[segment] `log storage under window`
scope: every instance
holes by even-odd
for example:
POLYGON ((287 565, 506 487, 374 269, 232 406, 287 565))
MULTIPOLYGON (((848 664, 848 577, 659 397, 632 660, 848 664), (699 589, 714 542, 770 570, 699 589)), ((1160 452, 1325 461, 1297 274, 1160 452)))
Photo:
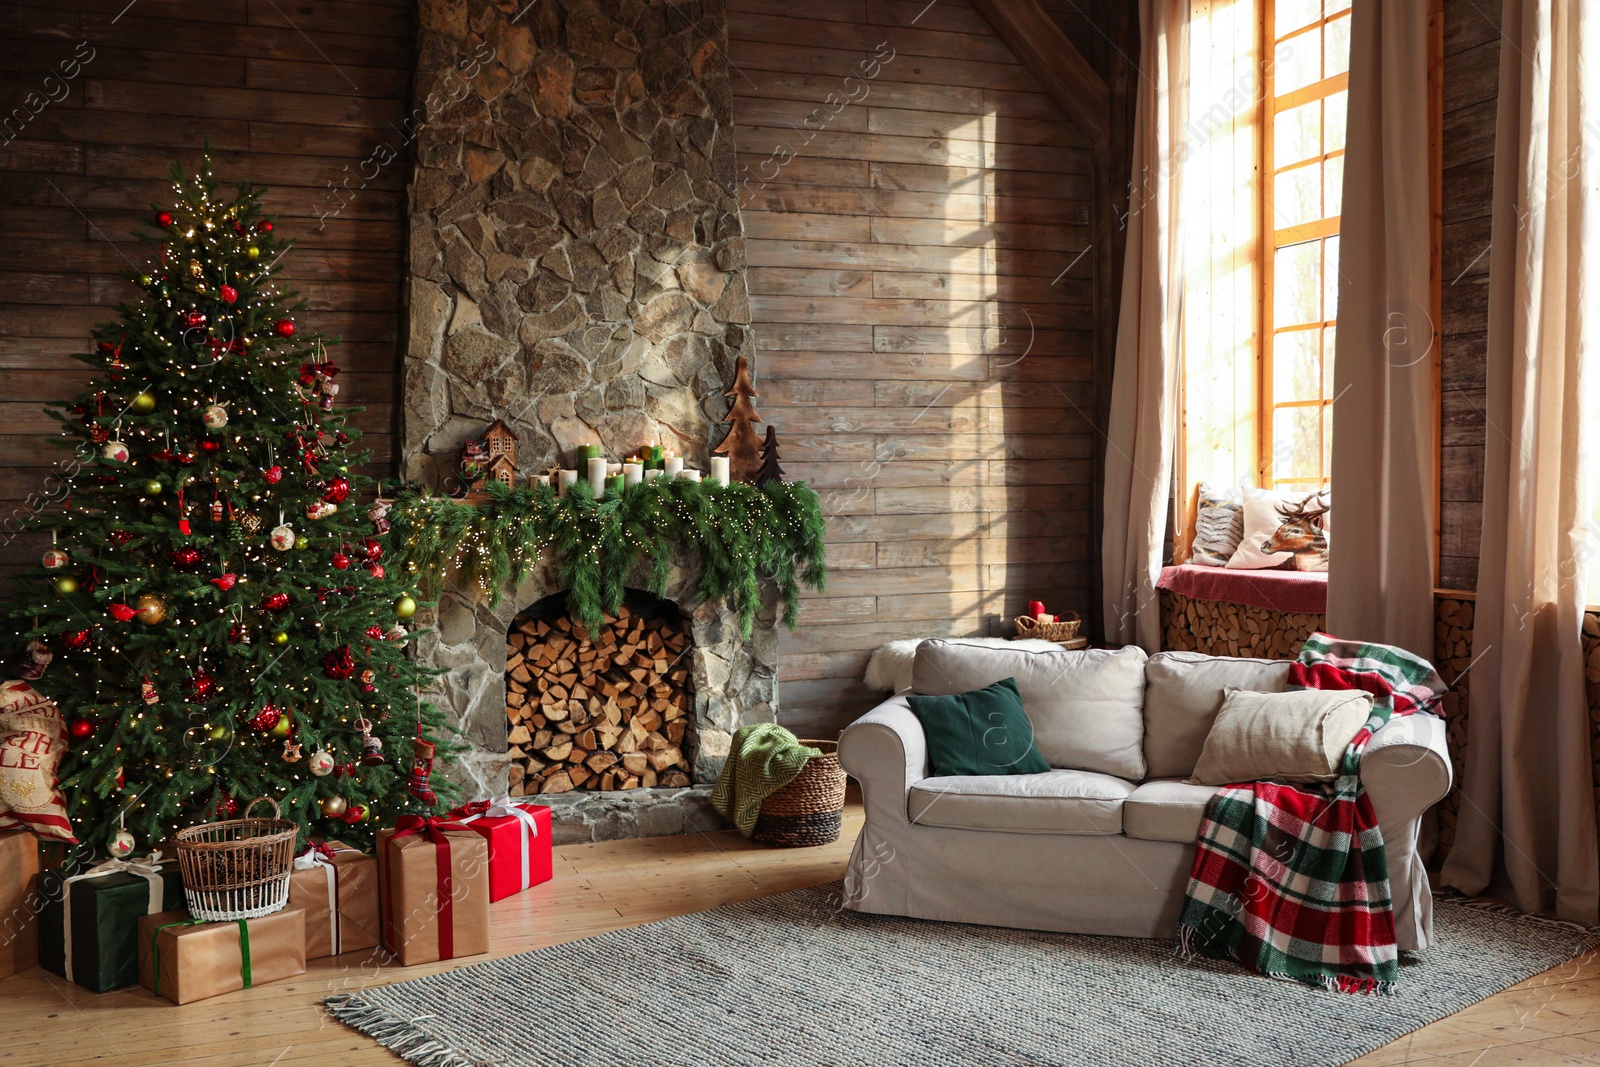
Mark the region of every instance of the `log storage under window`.
POLYGON ((686 629, 667 617, 622 606, 615 617, 593 634, 563 615, 549 619, 521 617, 513 623, 507 639, 506 696, 510 752, 509 791, 514 797, 582 790, 622 790, 647 787, 681 787, 691 785, 693 702, 686 651, 691 641, 686 629))

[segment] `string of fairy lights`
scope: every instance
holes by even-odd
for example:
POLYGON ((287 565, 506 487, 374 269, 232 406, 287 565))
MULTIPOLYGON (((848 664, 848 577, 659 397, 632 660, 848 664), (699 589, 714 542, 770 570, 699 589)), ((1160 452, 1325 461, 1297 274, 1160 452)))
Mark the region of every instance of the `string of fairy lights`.
POLYGON ((360 435, 332 405, 334 367, 318 341, 299 341, 287 294, 270 281, 292 242, 279 242, 252 189, 228 203, 211 194, 208 161, 200 174, 173 182, 178 203, 155 215, 161 247, 155 272, 134 278, 144 296, 120 321, 96 329, 96 352, 79 357, 104 374, 78 401, 55 412, 63 440, 87 457, 61 512, 37 518, 54 536, 41 568, 55 594, 24 606, 22 636, 54 654, 44 686, 72 720, 72 745, 63 787, 74 786, 73 815, 103 835, 113 821, 112 852, 132 851, 125 823, 139 823, 152 839, 212 814, 233 815, 234 789, 287 781, 287 791, 344 825, 388 819, 407 802, 405 772, 380 758, 383 734, 395 742, 421 730, 420 718, 388 716, 388 693, 420 689, 434 675, 402 653, 416 601, 383 570, 380 521, 362 527, 351 497, 365 481, 350 473, 368 454, 349 450, 360 435))

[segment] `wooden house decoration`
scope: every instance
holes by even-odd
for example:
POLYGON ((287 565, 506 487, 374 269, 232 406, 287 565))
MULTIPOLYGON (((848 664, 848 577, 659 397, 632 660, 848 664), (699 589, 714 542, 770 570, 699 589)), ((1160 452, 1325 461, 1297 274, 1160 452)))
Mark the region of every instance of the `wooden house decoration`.
POLYGON ((497 419, 487 429, 482 438, 468 443, 463 453, 462 466, 470 478, 469 494, 483 494, 489 481, 497 481, 509 487, 514 487, 516 476, 516 453, 517 437, 502 420, 497 419))

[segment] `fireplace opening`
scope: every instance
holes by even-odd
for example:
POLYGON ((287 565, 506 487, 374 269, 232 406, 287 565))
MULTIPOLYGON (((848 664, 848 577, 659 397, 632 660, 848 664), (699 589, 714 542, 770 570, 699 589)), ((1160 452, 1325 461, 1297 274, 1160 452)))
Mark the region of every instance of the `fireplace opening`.
POLYGON ((615 617, 591 632, 567 616, 565 592, 544 597, 517 615, 508 627, 505 681, 509 752, 509 792, 512 796, 690 786, 696 746, 693 683, 690 665, 693 640, 689 621, 676 604, 640 590, 629 589, 615 617))

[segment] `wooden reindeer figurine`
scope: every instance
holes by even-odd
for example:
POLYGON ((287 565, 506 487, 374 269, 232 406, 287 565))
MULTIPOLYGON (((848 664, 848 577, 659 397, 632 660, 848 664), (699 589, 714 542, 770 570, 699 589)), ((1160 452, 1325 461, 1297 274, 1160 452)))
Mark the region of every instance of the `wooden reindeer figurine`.
POLYGON ((1324 529, 1324 518, 1330 508, 1325 495, 1317 492, 1308 496, 1296 505, 1278 506, 1277 511, 1284 521, 1262 545, 1262 552, 1267 554, 1291 552, 1290 569, 1301 571, 1315 571, 1326 570, 1328 565, 1328 545, 1324 529))

